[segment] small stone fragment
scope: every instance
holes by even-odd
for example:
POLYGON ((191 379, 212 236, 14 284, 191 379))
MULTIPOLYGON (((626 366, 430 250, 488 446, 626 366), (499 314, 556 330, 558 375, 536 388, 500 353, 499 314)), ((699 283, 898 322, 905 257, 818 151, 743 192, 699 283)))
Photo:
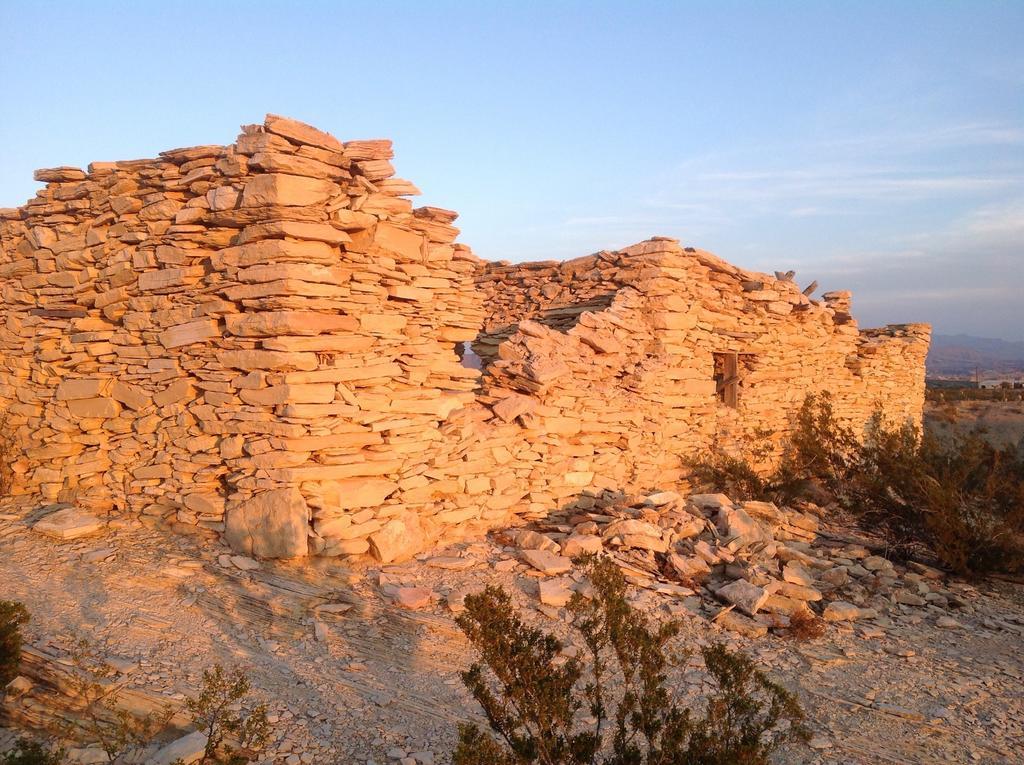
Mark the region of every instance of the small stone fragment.
POLYGON ((429 606, 432 600, 433 593, 430 589, 421 587, 400 587, 395 590, 393 597, 396 604, 401 607, 412 610, 417 610, 429 606))

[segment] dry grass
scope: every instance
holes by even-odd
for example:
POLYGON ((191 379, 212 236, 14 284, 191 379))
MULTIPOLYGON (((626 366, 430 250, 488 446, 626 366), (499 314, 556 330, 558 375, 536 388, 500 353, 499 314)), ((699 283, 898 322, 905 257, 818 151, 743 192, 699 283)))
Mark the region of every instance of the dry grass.
POLYGON ((1024 403, 995 401, 960 401, 962 402, 927 403, 925 409, 925 429, 941 440, 948 442, 958 436, 980 430, 986 439, 995 446, 1024 444, 1024 403))
POLYGON ((800 641, 809 641, 823 636, 826 631, 824 621, 813 613, 803 612, 796 612, 790 617, 788 626, 783 633, 786 637, 800 641))

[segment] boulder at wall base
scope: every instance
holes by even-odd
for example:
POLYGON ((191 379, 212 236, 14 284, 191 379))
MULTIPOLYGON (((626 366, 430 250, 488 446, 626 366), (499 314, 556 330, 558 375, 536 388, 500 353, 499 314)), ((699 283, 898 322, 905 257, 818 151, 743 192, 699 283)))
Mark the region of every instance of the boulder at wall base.
POLYGON ((100 519, 88 512, 74 507, 63 507, 45 516, 34 524, 33 530, 51 537, 68 540, 75 539, 102 531, 105 525, 100 519))
POLYGON ((202 731, 195 731, 181 737, 162 748, 151 757, 145 761, 145 765, 174 765, 174 763, 192 763, 198 761, 202 756, 205 750, 208 738, 202 731))
POLYGON ((737 508, 721 507, 717 515, 717 526, 720 534, 728 540, 735 540, 740 548, 759 542, 772 542, 772 534, 760 523, 752 518, 746 511, 737 508))
POLYGON ((305 501, 296 487, 265 491, 240 505, 227 509, 225 537, 232 549, 246 555, 263 558, 292 558, 305 556, 308 552, 309 511, 305 501))
POLYGON ((382 563, 402 562, 424 549, 434 536, 428 523, 415 513, 406 512, 389 519, 383 527, 368 537, 371 555, 382 563))

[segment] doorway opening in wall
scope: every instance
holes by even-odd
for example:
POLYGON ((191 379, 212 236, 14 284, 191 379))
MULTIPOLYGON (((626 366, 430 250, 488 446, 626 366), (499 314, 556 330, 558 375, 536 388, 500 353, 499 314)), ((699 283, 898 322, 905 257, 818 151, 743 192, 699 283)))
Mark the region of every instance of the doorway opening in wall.
POLYGON ((464 341, 455 343, 455 352, 461 366, 466 371, 458 377, 474 381, 471 390, 477 391, 481 390, 485 364, 480 355, 474 350, 473 341, 464 341))
POLYGON ((714 353, 714 377, 716 384, 716 391, 719 401, 726 406, 736 408, 739 404, 739 387, 741 376, 740 354, 735 352, 714 353))
POLYGON ((461 365, 465 368, 470 369, 483 370, 483 363, 481 357, 474 351, 471 342, 466 341, 457 346, 456 351, 459 357, 461 365))

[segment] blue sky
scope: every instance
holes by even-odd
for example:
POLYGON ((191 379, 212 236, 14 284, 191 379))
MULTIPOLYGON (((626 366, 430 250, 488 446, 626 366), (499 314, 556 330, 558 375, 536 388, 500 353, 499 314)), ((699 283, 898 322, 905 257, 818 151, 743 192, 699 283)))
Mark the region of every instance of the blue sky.
POLYGON ((39 187, 30 176, 36 167, 151 156, 169 147, 233 141, 241 123, 259 122, 267 111, 302 119, 346 139, 392 137, 399 174, 422 188, 421 202, 459 210, 464 241, 485 258, 519 260, 573 257, 659 235, 674 236, 748 268, 797 270, 799 282, 854 290, 854 308, 863 325, 921 320, 941 331, 1024 340, 1024 2, 784 2, 630 3, 310 2, 0 2, 0 69, 5 113, 0 121, 0 206, 20 205, 39 187))

